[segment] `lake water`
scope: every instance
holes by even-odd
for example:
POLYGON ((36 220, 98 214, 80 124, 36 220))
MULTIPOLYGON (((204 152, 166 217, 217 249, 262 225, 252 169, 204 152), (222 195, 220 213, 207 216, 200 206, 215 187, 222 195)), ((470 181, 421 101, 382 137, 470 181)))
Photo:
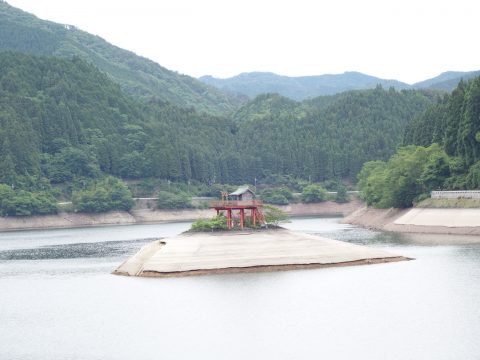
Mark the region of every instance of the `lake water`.
POLYGON ((114 276, 109 273, 131 254, 152 239, 180 233, 189 227, 188 223, 122 226, 59 230, 25 231, 0 233, 0 359, 62 360, 67 359, 130 359, 395 359, 480 360, 480 245, 454 238, 449 239, 462 245, 420 245, 410 237, 370 231, 339 223, 337 218, 294 219, 287 227, 342 240, 382 248, 417 260, 365 266, 267 273, 232 274, 209 276, 160 279, 114 276))

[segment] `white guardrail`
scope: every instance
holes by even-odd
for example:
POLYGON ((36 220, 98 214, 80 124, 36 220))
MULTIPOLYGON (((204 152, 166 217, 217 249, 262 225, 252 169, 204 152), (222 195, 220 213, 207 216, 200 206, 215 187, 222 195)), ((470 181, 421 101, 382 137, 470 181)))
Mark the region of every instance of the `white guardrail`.
POLYGON ((456 199, 460 198, 473 199, 480 199, 480 190, 460 190, 456 191, 432 191, 431 194, 431 198, 434 199, 456 199))

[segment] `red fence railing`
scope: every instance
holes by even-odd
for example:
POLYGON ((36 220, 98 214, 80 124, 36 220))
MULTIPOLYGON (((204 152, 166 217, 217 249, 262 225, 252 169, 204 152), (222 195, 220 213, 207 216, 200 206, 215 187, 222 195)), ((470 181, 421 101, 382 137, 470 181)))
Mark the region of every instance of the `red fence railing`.
POLYGON ((220 200, 216 201, 213 201, 209 203, 210 208, 225 207, 257 207, 263 205, 262 201, 258 200, 220 200))

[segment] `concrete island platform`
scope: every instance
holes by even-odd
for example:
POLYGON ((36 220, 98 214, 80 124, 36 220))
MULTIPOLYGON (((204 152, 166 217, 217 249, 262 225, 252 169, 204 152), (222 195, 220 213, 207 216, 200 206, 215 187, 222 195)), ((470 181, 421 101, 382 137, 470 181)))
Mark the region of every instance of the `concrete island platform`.
POLYGON ((411 259, 379 249, 344 242, 299 232, 295 232, 284 229, 269 229, 271 230, 252 231, 200 233, 188 232, 172 237, 154 241, 146 245, 112 272, 118 275, 153 277, 165 277, 240 272, 256 272, 357 265, 382 263, 399 261, 411 259))

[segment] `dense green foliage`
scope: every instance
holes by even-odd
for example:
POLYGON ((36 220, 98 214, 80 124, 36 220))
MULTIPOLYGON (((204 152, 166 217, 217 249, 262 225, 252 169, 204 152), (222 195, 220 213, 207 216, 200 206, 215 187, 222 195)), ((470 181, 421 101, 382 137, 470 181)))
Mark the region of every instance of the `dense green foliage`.
POLYGON ((443 173, 431 175, 429 180, 433 187, 449 190, 460 189, 480 189, 480 76, 467 82, 460 82, 458 86, 451 94, 447 95, 437 104, 432 106, 420 115, 414 118, 407 126, 403 143, 427 146, 433 143, 438 143, 449 157, 449 167, 450 173, 448 177, 443 173))
POLYGON ((77 58, 70 60, 30 56, 17 53, 0 53, 0 167, 0 182, 17 185, 20 176, 35 175, 46 177, 53 183, 62 183, 80 178, 96 178, 105 173, 126 178, 156 177, 181 181, 192 179, 205 182, 224 178, 232 182, 238 170, 224 158, 225 149, 231 149, 234 145, 232 130, 234 126, 231 120, 198 113, 190 109, 181 109, 169 104, 156 101, 145 104, 138 103, 123 93, 118 86, 92 66, 77 58))
POLYGON ((138 106, 104 75, 91 66, 76 58, 69 60, 26 56, 16 53, 2 53, 0 57, 0 145, 1 152, 0 163, 1 176, 43 174, 54 182, 63 182, 76 176, 97 177, 100 170, 113 173, 120 173, 119 159, 132 149, 128 141, 128 131, 140 118, 138 106))
POLYGON ((74 192, 72 200, 75 211, 90 213, 98 213, 113 210, 121 210, 128 211, 133 207, 134 203, 130 191, 126 185, 118 179, 112 177, 108 177, 103 180, 96 183, 92 189, 74 192))
POLYGON ((416 144, 400 148, 394 156, 386 163, 379 161, 366 163, 358 176, 359 180, 359 187, 368 203, 378 207, 409 207, 414 202, 426 197, 431 190, 442 189, 448 190, 465 189, 480 189, 480 78, 476 78, 466 83, 462 81, 450 95, 446 95, 438 104, 433 105, 420 115, 414 118, 406 129, 404 143, 409 144, 416 144))
POLYGON ((450 156, 456 156, 463 159, 467 168, 479 160, 480 160, 480 138, 478 135, 480 132, 480 76, 466 83, 462 81, 454 91, 449 95, 445 95, 444 99, 438 104, 431 107, 422 114, 414 119, 408 126, 406 131, 404 140, 405 144, 411 144, 427 146, 435 142, 440 144, 450 156))
POLYGON ((191 229, 193 231, 208 231, 223 230, 227 230, 228 226, 227 223, 227 219, 224 215, 220 214, 210 219, 200 219, 196 221, 192 224, 191 229))
POLYGON ((182 75, 167 69, 152 61, 110 44, 101 38, 90 34, 70 25, 59 24, 39 19, 32 15, 15 8, 0 0, 0 50, 11 50, 40 55, 48 55, 67 58, 74 56, 79 57, 93 64, 106 73, 128 93, 141 98, 154 97, 185 107, 192 106, 199 110, 214 113, 223 113, 232 111, 244 99, 206 85, 190 76, 182 75))
MULTIPOLYGON (((27 191, 49 191, 50 184, 61 188, 62 197, 69 197, 73 191, 82 190, 107 175, 130 179, 155 178, 174 183, 185 183, 189 193, 190 182, 206 195, 214 191, 216 196, 219 189, 204 184, 227 183, 234 184, 251 183, 257 178, 259 183, 278 182, 300 192, 307 180, 315 182, 339 178, 354 178, 364 161, 387 158, 400 141, 402 128, 409 118, 426 108, 436 96, 420 92, 377 89, 343 94, 299 103, 274 95, 261 96, 245 105, 232 117, 219 117, 182 108, 157 100, 141 103, 127 95, 103 73, 79 58, 61 59, 7 52, 0 55, 0 182, 27 191)), ((279 194, 273 201, 280 204, 291 200, 289 194, 279 194)), ((99 211, 99 206, 91 204, 80 211, 99 211)))
POLYGON ((325 189, 319 185, 315 184, 311 184, 311 185, 306 186, 303 190, 301 197, 302 202, 307 203, 315 203, 325 201, 327 200, 327 193, 325 189))
POLYGON ((268 226, 269 225, 277 226, 281 223, 289 222, 289 218, 288 214, 284 211, 276 207, 269 205, 264 205, 261 210, 265 216, 265 220, 268 226))
MULTIPOLYGON (((312 100, 296 105, 289 111, 265 110, 263 105, 284 107, 277 95, 269 95, 276 100, 272 102, 268 96, 260 96, 245 105, 239 110, 244 120, 238 122, 239 129, 236 135, 245 150, 242 157, 238 156, 235 161, 240 164, 240 169, 246 169, 241 173, 250 175, 246 179, 257 178, 270 174, 294 174, 299 177, 317 182, 335 178, 348 178, 353 180, 364 162, 379 159, 385 160, 394 153, 396 147, 401 143, 405 127, 409 120, 425 109, 436 99, 436 95, 417 91, 406 91, 398 92, 392 89, 386 91, 379 87, 373 90, 350 92, 329 98, 326 102, 322 97, 316 100, 322 104, 317 107, 316 101, 312 100), (258 108, 266 115, 258 118, 258 108), (252 114, 245 112, 245 108, 254 109, 252 114), (252 150, 256 156, 252 157, 252 150)), ((285 103, 291 103, 291 100, 282 98, 285 103)))
POLYGON ((57 212, 56 200, 47 192, 31 192, 23 190, 14 191, 10 186, 4 184, 0 184, 0 216, 21 216, 38 215, 53 214, 57 212))
POLYGON ((367 162, 358 176, 359 180, 359 187, 367 204, 382 208, 396 207, 403 208, 412 206, 414 202, 419 200, 428 195, 430 191, 440 188, 447 182, 455 176, 455 159, 451 159, 441 148, 438 144, 434 144, 429 147, 424 147, 411 145, 401 148, 385 163, 381 161, 367 162))
POLYGON ((259 97, 238 112, 245 120, 219 117, 198 113, 192 109, 182 109, 157 100, 142 105, 126 95, 102 73, 78 58, 68 60, 24 55, 17 53, 0 53, 0 167, 1 181, 10 184, 18 180, 18 176, 35 175, 48 178, 54 185, 85 178, 94 179, 106 174, 132 179, 150 177, 180 181, 194 180, 204 183, 251 183, 254 178, 262 179, 274 174, 294 174, 298 177, 318 181, 336 177, 353 178, 365 160, 384 159, 393 152, 400 139, 402 126, 415 113, 424 109, 431 102, 430 97, 422 93, 376 90, 347 93, 327 100, 317 99, 321 106, 315 106, 315 101, 283 104, 282 97, 271 102, 270 96, 259 97), (263 109, 256 117, 251 113, 263 109))
POLYGON ((340 184, 337 186, 337 190, 335 198, 335 202, 340 203, 345 203, 349 201, 349 197, 346 186, 342 184, 340 184))
POLYGON ((265 203, 276 205, 286 205, 290 203, 293 199, 293 194, 289 189, 285 187, 279 188, 270 188, 266 189, 261 192, 261 200, 265 203))
POLYGON ((177 194, 164 191, 160 191, 157 196, 158 197, 157 204, 157 208, 162 209, 182 209, 189 208, 193 207, 191 202, 191 198, 187 194, 183 193, 179 193, 177 194))

